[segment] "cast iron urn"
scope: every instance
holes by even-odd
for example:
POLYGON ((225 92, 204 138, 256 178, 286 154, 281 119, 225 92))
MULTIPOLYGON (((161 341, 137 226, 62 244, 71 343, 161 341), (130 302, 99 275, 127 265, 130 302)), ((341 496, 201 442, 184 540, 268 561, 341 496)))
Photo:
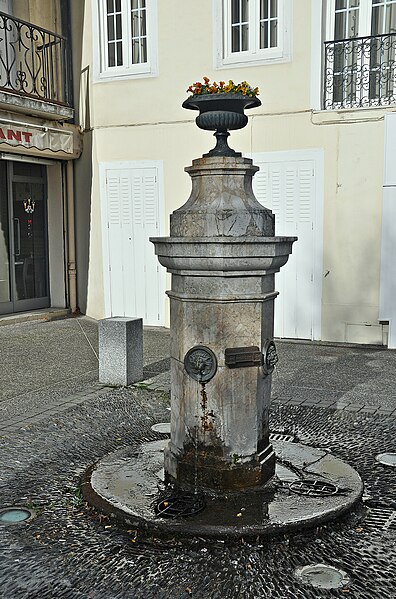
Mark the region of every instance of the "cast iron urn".
POLYGON ((237 93, 234 94, 228 93, 193 95, 185 100, 181 106, 187 109, 199 110, 200 114, 196 118, 196 123, 199 128, 206 130, 215 131, 217 142, 216 147, 203 156, 221 156, 240 157, 242 154, 233 150, 228 146, 227 139, 229 135, 229 130, 235 130, 240 129, 246 126, 248 119, 244 112, 245 108, 251 108, 261 106, 261 101, 256 97, 251 97, 237 93))

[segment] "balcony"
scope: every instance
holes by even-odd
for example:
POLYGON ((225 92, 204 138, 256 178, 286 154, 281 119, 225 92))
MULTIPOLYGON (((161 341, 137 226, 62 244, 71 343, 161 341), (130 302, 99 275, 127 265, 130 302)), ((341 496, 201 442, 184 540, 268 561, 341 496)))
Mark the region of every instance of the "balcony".
POLYGON ((71 78, 68 41, 62 36, 4 13, 0 12, 0 107, 14 110, 58 120, 65 120, 71 118, 73 114, 71 103, 71 78))
POLYGON ((323 109, 328 110, 334 110, 346 108, 379 107, 392 105, 396 103, 396 33, 324 42, 324 80, 323 109))

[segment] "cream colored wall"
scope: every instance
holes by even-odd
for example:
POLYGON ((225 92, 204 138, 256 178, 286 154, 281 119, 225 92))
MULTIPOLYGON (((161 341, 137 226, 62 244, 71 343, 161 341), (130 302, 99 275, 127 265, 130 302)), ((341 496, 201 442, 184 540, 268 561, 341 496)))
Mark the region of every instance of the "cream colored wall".
POLYGON ((54 32, 61 33, 61 15, 59 2, 62 0, 13 0, 13 15, 16 17, 54 32))
MULTIPOLYGON (((245 153, 317 148, 324 148, 325 159, 324 238, 323 274, 329 272, 323 280, 323 301, 322 340, 360 341, 363 331, 370 342, 382 342, 382 333, 378 323, 380 243, 382 191, 382 162, 383 126, 375 122, 333 125, 313 125, 308 114, 253 117, 245 131, 231 133, 230 145, 245 153)), ((110 127, 97 130, 95 136, 96 162, 135 160, 164 160, 165 218, 166 228, 163 234, 168 234, 169 214, 187 200, 190 190, 190 179, 183 169, 194 158, 199 156, 214 144, 211 135, 198 129, 191 123, 114 128, 110 127)), ((91 295, 96 315, 100 306, 95 298, 101 294, 102 281, 98 274, 102 272, 101 259, 101 224, 99 218, 91 229, 91 269, 95 276, 95 289, 90 282, 91 295)), ((100 196, 97 178, 94 174, 92 216, 100 213, 100 196)))
POLYGON ((102 239, 101 204, 101 196, 99 182, 98 160, 96 155, 97 145, 96 135, 94 133, 93 144, 93 162, 90 224, 89 239, 89 265, 88 276, 87 315, 97 319, 102 319, 105 315, 104 295, 103 272, 102 239))
POLYGON ((310 62, 305 58, 310 55, 309 16, 310 1, 304 0, 294 1, 293 36, 294 43, 293 62, 282 64, 218 70, 213 69, 214 58, 213 43, 213 19, 212 0, 186 1, 169 0, 165 2, 158 0, 158 12, 159 44, 158 50, 159 76, 140 79, 95 83, 93 87, 93 103, 95 107, 94 126, 123 125, 127 123, 145 123, 189 121, 193 116, 180 107, 186 96, 185 91, 190 84, 201 79, 205 75, 216 81, 232 79, 236 81, 246 80, 260 88, 263 105, 258 111, 264 113, 303 110, 308 108, 310 89, 310 62))
POLYGON ((325 157, 324 206, 324 236, 323 279, 322 312, 322 340, 360 342, 364 332, 367 342, 382 343, 382 330, 378 323, 380 247, 381 238, 382 183, 383 159, 383 121, 347 122, 337 124, 313 123, 310 114, 253 117, 252 152, 274 151, 310 148, 323 148, 325 157))
MULTIPOLYGON (((248 127, 231 135, 230 146, 245 153, 300 149, 323 148, 325 157, 324 230, 322 340, 382 343, 382 331, 378 321, 383 152, 383 110, 361 111, 346 119, 333 112, 330 120, 312 112, 310 106, 311 75, 310 70, 310 0, 294 1, 293 36, 293 59, 291 63, 215 71, 213 67, 212 20, 212 0, 178 2, 167 0, 166 4, 159 0, 159 76, 154 78, 92 83, 91 88, 91 124, 94 128, 93 177, 90 242, 89 286, 87 313, 96 318, 104 317, 102 251, 98 165, 102 162, 136 160, 164 160, 165 235, 168 231, 169 214, 186 200, 190 191, 190 181, 183 168, 214 145, 214 140, 209 133, 198 129, 193 121, 196 115, 181 108, 187 86, 204 75, 217 80, 246 80, 261 88, 262 107, 252 111, 248 127)), ((89 2, 86 17, 86 39, 91 40, 89 2)), ((91 65, 90 44, 86 42, 84 60, 91 65)))

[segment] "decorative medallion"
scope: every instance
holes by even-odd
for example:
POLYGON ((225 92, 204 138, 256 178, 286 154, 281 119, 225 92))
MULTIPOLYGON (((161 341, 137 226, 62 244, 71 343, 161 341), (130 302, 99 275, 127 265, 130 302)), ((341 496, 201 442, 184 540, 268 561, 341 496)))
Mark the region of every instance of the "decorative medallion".
POLYGON ((272 373, 276 364, 278 363, 278 357, 275 344, 273 340, 268 340, 264 343, 263 350, 263 372, 266 376, 272 373))
POLYGON ((189 376, 198 382, 205 383, 211 380, 217 371, 217 360, 215 355, 210 348, 203 346, 195 346, 186 353, 184 360, 184 366, 189 376))

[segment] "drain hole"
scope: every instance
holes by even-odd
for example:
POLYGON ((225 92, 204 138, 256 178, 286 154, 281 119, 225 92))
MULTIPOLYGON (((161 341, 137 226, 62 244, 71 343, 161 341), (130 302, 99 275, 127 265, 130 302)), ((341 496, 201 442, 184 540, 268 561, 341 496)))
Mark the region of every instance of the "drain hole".
POLYGON ((301 480, 297 481, 293 481, 289 486, 290 490, 294 493, 305 496, 318 497, 324 497, 334 495, 339 491, 338 487, 330 483, 325 482, 318 480, 301 480))
POLYGON ((8 507, 0 510, 0 523, 11 524, 17 524, 21 522, 25 522, 29 521, 33 518, 35 514, 29 509, 25 507, 8 507))
POLYGON ((296 439, 294 435, 281 432, 278 432, 274 431, 269 434, 269 437, 270 441, 279 441, 290 442, 294 442, 296 439))
MULTIPOLYGON (((370 507, 368 513, 363 522, 363 525, 368 528, 376 530, 396 530, 396 512, 394 509, 382 506, 382 507, 370 507)), ((365 505, 370 505, 367 501, 365 505)))
POLYGON ((295 576, 303 582, 311 585, 317 588, 328 589, 336 589, 347 585, 350 581, 348 575, 343 571, 328 565, 318 563, 320 564, 313 564, 298 568, 295 571, 295 576))
POLYGON ((205 509, 206 505, 205 497, 201 494, 185 493, 182 494, 169 496, 161 500, 156 504, 154 509, 157 516, 164 518, 171 519, 184 518, 196 515, 205 509))

